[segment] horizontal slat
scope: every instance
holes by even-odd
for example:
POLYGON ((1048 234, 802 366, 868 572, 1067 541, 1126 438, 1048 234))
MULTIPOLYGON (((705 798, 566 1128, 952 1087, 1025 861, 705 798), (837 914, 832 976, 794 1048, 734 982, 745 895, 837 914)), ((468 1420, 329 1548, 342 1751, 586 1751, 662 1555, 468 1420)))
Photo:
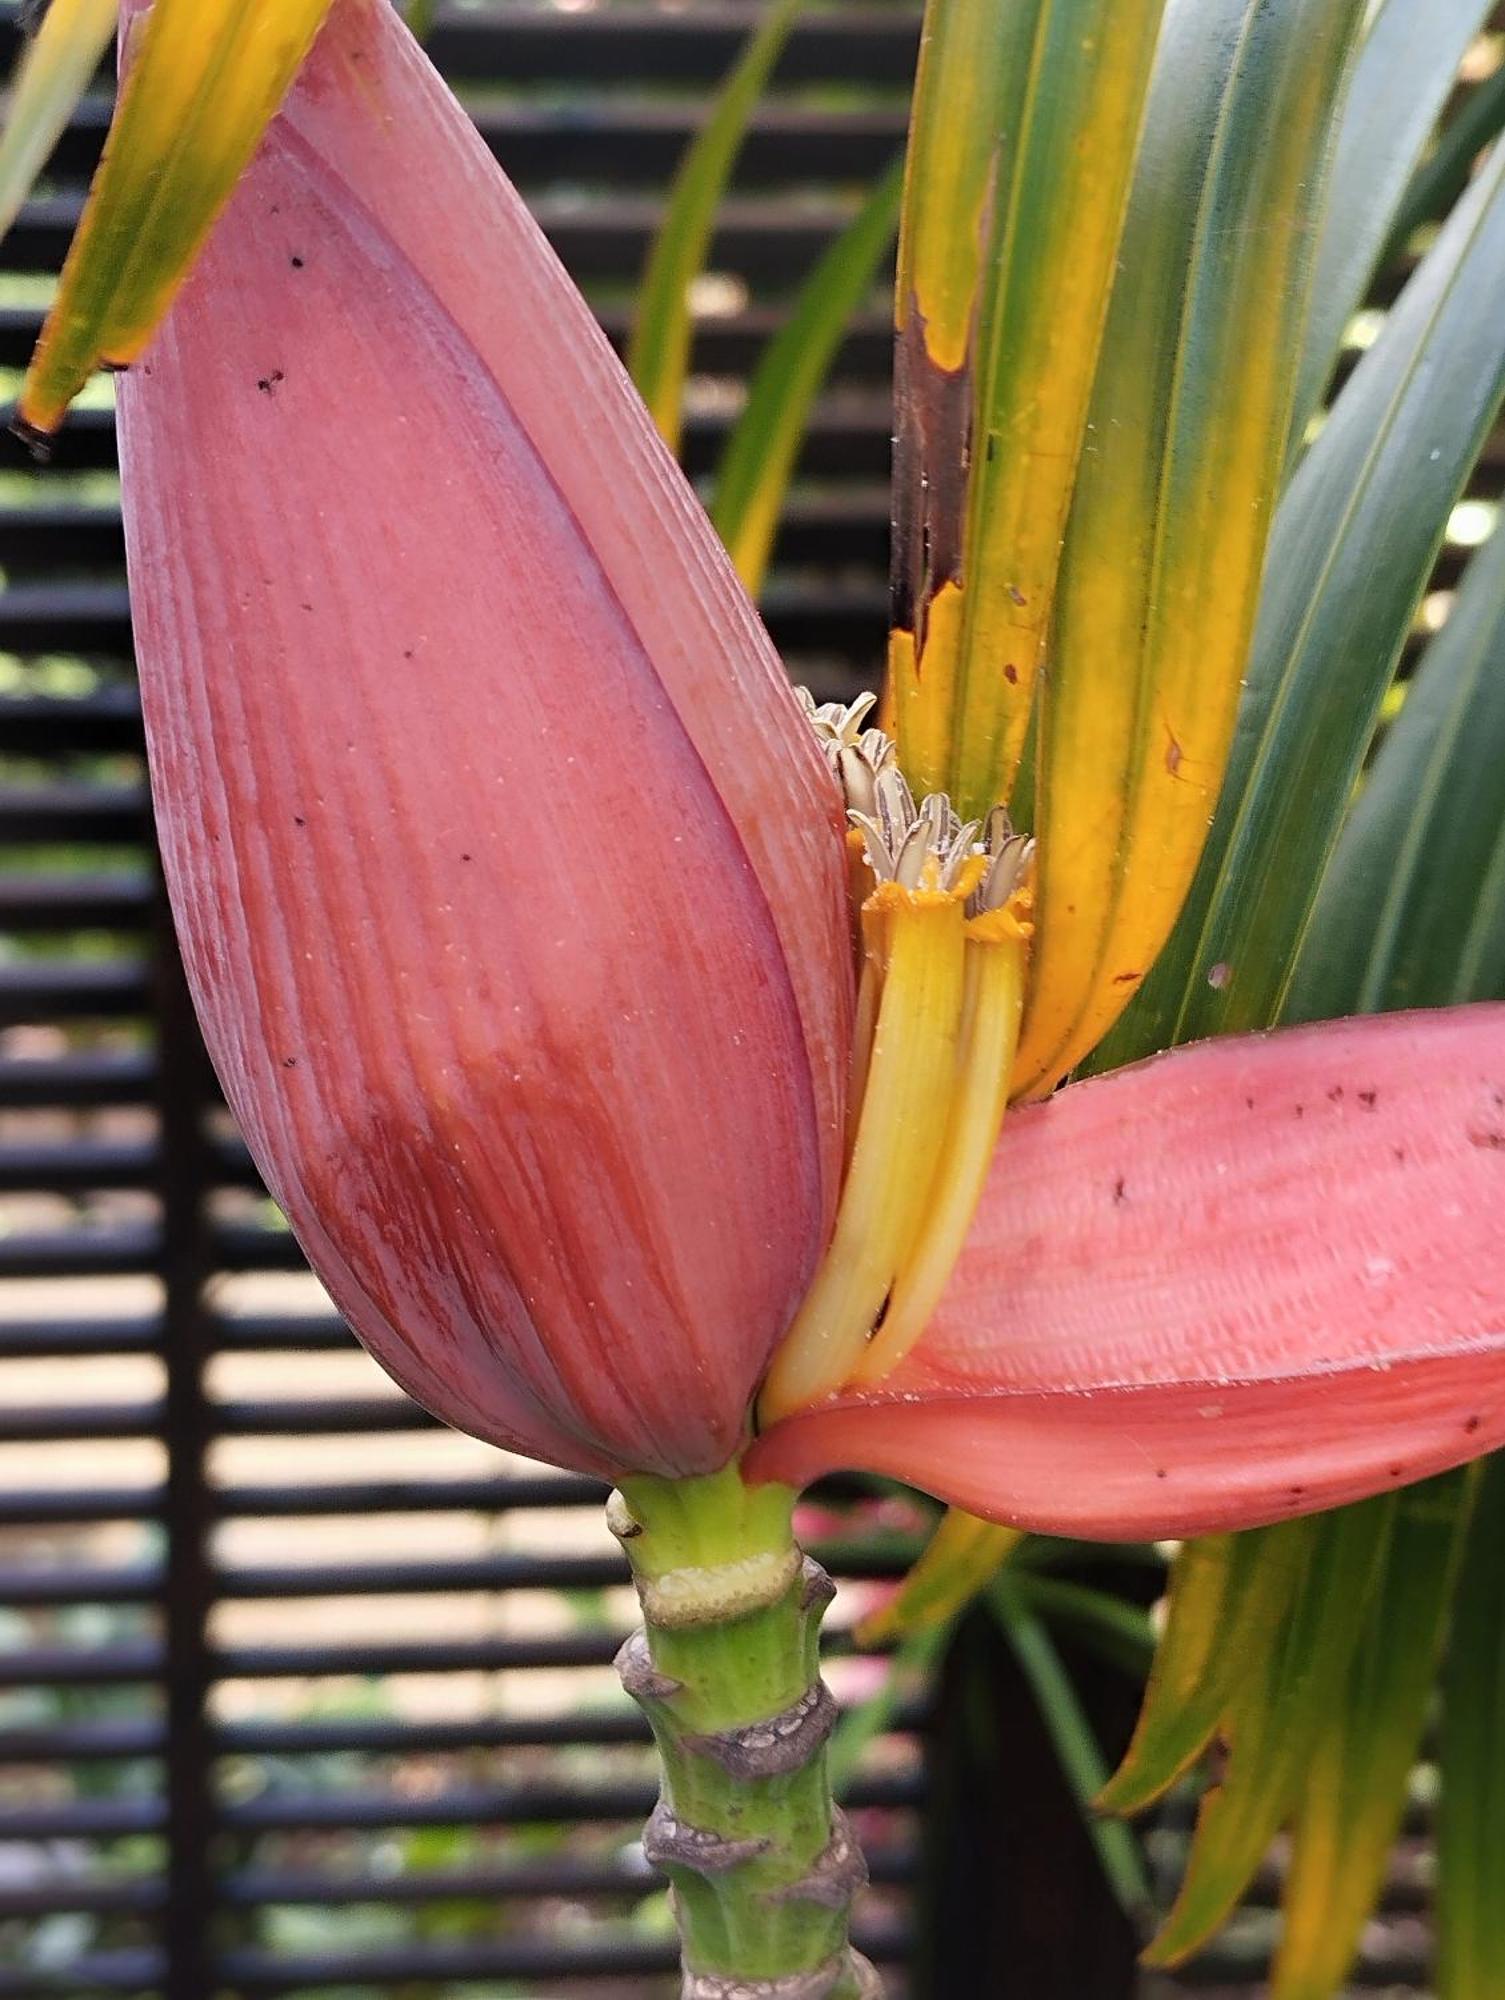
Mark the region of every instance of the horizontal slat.
MULTIPOLYGON (((0 789, 0 843, 69 843, 109 845, 144 842, 149 833, 146 787, 61 781, 39 785, 17 784, 0 789)), ((139 740, 139 713, 134 688, 84 702, 9 699, 0 703, 0 723, 8 748, 15 754, 118 748, 121 735, 139 740), (91 737, 107 729, 113 738, 106 746, 91 737)), ((0 1088, 9 1067, 0 1063, 0 1088)))
MULTIPOLYGON (((215 1573, 216 1595, 223 1600, 295 1601, 310 1598, 564 1590, 592 1591, 628 1584, 630 1572, 618 1551, 596 1554, 539 1556, 503 1553, 444 1561, 224 1566, 215 1573)), ((166 1585, 166 1566, 155 1559, 120 1564, 50 1566, 0 1565, 0 1604, 29 1607, 85 1603, 152 1603, 161 1597, 166 1585)), ((834 1551, 813 1542, 810 1552, 839 1579, 897 1581, 919 1554, 919 1543, 893 1541, 870 1546, 842 1545, 834 1551)))
MULTIPOLYGON (((860 394, 853 392, 816 406, 799 460, 801 470, 813 476, 886 480, 891 417, 888 397, 876 393, 860 394), (875 445, 882 448, 881 458, 875 460, 875 445)), ((113 412, 89 407, 71 413, 55 440, 54 461, 61 470, 112 469, 115 463, 113 412)), ((695 477, 713 470, 732 420, 724 414, 690 411, 684 431, 684 458, 695 477)), ((0 440, 0 466, 26 467, 29 463, 22 445, 7 433, 0 440)), ((0 420, 9 423, 13 410, 0 404, 0 420)))
MULTIPOLYGON (((889 498, 885 482, 847 485, 835 493, 793 495, 782 519, 775 549, 775 562, 792 566, 864 563, 880 569, 887 561, 889 498)), ((119 512, 113 508, 89 510, 37 507, 0 511, 0 562, 13 572, 74 568, 81 563, 80 543, 88 548, 92 568, 121 570, 124 562, 119 512)))
MULTIPOLYGON (((660 187, 669 179, 705 119, 704 98, 649 99, 633 78, 627 94, 562 107, 480 96, 469 105, 477 128, 509 176, 531 194, 540 183, 559 181, 615 187, 660 187)), ((876 177, 904 142, 906 119, 901 99, 866 107, 845 108, 768 100, 757 108, 736 161, 736 182, 740 189, 786 187, 792 183, 868 181, 876 177)), ((55 182, 87 182, 97 164, 110 115, 110 98, 97 92, 81 102, 51 159, 48 175, 55 182)), ((509 48, 499 39, 496 48, 497 70, 504 75, 509 48)))
POLYGON ((44 1058, 0 1057, 0 1109, 53 1109, 83 1110, 141 1104, 149 1098, 155 1085, 155 1063, 144 1050, 110 1050, 44 1058))
MULTIPOLYGON (((225 1828, 244 1835, 338 1830, 637 1821, 647 1816, 656 1798, 656 1781, 648 1778, 573 1783, 541 1780, 524 1784, 457 1787, 415 1795, 390 1791, 293 1792, 285 1790, 221 1802, 218 1817, 225 1828)), ((0 1808, 0 1841, 105 1840, 161 1833, 166 1823, 165 1803, 155 1796, 115 1798, 82 1798, 61 1802, 0 1808)), ((857 1778, 847 1796, 850 1806, 914 1807, 923 1792, 918 1775, 882 1774, 857 1778)))
MULTIPOLYGON (((411 1756, 493 1749, 597 1748, 650 1743, 647 1720, 633 1707, 609 1711, 583 1710, 543 1716, 471 1716, 448 1722, 345 1718, 323 1721, 251 1721, 221 1725, 213 1731, 214 1752, 219 1756, 291 1758, 334 1755, 411 1756)), ((153 1716, 0 1729, 0 1765, 156 1759, 164 1754, 168 1740, 164 1723, 153 1716)), ((912 1733, 924 1724, 925 1710, 915 1703, 900 1705, 884 1734, 912 1733)))
MULTIPOLYGON (((694 9, 682 12, 650 5, 614 6, 598 14, 567 12, 550 6, 505 4, 478 8, 442 7, 426 45, 435 62, 450 78, 518 83, 583 83, 595 85, 656 80, 688 85, 715 81, 733 60, 760 17, 759 0, 697 0, 694 9)), ((843 5, 810 10, 795 26, 776 76, 780 83, 873 84, 908 89, 917 42, 917 10, 845 0, 843 5)), ((0 63, 10 68, 18 48, 14 5, 0 15, 0 63)))
POLYGON ((75 873, 39 872, 0 873, 0 929, 57 931, 81 929, 138 931, 150 920, 154 902, 154 885, 146 873, 75 873))
POLYGON ((61 1019, 112 1018, 143 1013, 148 999, 147 980, 141 963, 131 958, 100 960, 21 960, 0 964, 0 1026, 61 1019))
MULTIPOLYGON (((153 1949, 133 1948, 102 1951, 84 1951, 67 1961, 68 1989, 73 1996, 101 1993, 138 1996, 138 2000, 159 2000, 164 1969, 163 1954, 153 1949)), ((28 1970, 24 1965, 0 1965, 0 1995, 5 2000, 58 2000, 58 1982, 43 1966, 28 1970)))
MULTIPOLYGON (((850 215, 851 207, 822 192, 795 203, 773 197, 729 197, 720 208, 708 260, 709 268, 737 272, 750 282, 789 292, 834 238, 850 215)), ((639 277, 662 215, 661 203, 645 196, 611 194, 593 199, 544 195, 529 205, 562 261, 581 285, 634 284, 639 277)), ((59 269, 82 210, 82 194, 67 193, 33 198, 24 205, 6 240, 5 263, 10 270, 49 273, 59 269)))

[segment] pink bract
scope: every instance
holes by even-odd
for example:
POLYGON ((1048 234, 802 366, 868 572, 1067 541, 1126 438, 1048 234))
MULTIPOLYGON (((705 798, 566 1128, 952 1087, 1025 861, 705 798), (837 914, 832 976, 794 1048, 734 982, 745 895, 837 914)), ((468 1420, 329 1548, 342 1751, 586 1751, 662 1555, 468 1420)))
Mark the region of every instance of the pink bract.
POLYGON ((384 0, 338 0, 315 52, 148 358, 120 384, 120 432, 131 582, 157 817, 190 980, 221 1082, 270 1189, 359 1337, 416 1398, 462 1429, 572 1468, 691 1474, 721 1465, 738 1446, 750 1394, 821 1253, 838 1185, 851 982, 837 798, 767 639, 703 515, 579 298, 472 128, 384 0))
POLYGON ((843 1394, 775 1425, 751 1450, 749 1475, 802 1484, 830 1467, 856 1467, 894 1475, 975 1512, 1046 1532, 1112 1538, 1191 1534, 1255 1524, 1336 1504, 1435 1472, 1505 1442, 1505 1006, 1478 1007, 1344 1022, 1196 1045, 1066 1090, 1043 1106, 1010 1115, 972 1236, 935 1319, 908 1358, 875 1390, 843 1394))

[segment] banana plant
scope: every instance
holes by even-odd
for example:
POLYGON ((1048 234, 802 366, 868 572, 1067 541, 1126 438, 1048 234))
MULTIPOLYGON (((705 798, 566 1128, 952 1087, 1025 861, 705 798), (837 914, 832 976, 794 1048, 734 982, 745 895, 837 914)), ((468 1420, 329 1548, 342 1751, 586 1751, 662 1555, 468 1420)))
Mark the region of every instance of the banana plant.
MULTIPOLYGON (((190 981, 221 1082, 267 1184, 353 1330, 407 1390, 459 1429, 617 1485, 607 1518, 631 1565, 645 1620, 618 1663, 659 1744, 664 1786, 644 1847, 673 1881, 688 2000, 862 2000, 882 1987, 848 1935, 864 1864, 833 1799, 817 1631, 830 1588, 791 1530, 797 1493, 835 1467, 893 1475, 1006 1529, 1127 1540, 1266 1532, 1300 1578, 1287 1624, 1212 1560, 1202 1610, 1243 1615, 1275 1696, 1243 1714, 1240 1755, 1283 1794, 1309 1776, 1281 1720, 1346 1704, 1356 1730, 1405 1706, 1416 1675, 1347 1680, 1346 1626, 1411 1600, 1397 1547, 1438 1545, 1425 1487, 1505 1441, 1505 1007, 1487 1000, 1262 1029, 1279 1016, 1432 555, 1505 389, 1505 199, 1484 165, 1319 429, 1302 412, 1332 374, 1313 273, 1347 284, 1380 245, 1348 178, 1372 171, 1376 42, 1393 0, 930 0, 900 215, 893 637, 884 711, 796 699, 718 536, 590 315, 389 0, 188 10, 127 5, 120 118, 20 407, 45 430, 96 360, 116 362, 128 560, 158 828, 190 981), (1369 249, 1322 241, 1360 219, 1369 249)), ((1216 1849, 1187 1879, 1174 1945, 1216 1920, 1270 1810, 1230 1784, 1216 1849)), ((1033 1608, 1007 1573, 996 1597, 1033 1684, 1061 1709, 1033 1608)))

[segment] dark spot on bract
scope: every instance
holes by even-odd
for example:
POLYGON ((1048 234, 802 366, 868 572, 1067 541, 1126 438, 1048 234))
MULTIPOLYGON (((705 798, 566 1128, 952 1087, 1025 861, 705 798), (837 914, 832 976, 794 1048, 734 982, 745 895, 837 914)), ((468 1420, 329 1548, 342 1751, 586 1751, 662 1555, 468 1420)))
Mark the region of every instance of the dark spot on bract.
POLYGON ((277 386, 285 380, 285 372, 279 369, 274 369, 268 375, 257 380, 257 387, 260 392, 271 396, 277 386))
POLYGON ((1028 601, 1023 592, 1019 590, 1017 586, 1010 584, 1008 588, 1008 595, 1016 606, 1022 607, 1026 605, 1028 601))
POLYGON ((290 264, 293 269, 303 269, 305 265, 305 261, 302 256, 295 254, 290 257, 290 264))
POLYGON ((1116 1206, 1122 1204, 1126 1198, 1126 1182, 1124 1177, 1120 1176, 1114 1181, 1113 1199, 1116 1206))
POLYGON ((1256 1099, 1251 1095, 1246 1095, 1245 1100, 1246 1110, 1254 1111, 1256 1099))
POLYGON ((1344 1087, 1340 1084, 1335 1084, 1329 1088, 1326 1094, 1329 1101, 1335 1103, 1341 1101, 1344 1095, 1344 1087))
POLYGON ((1376 1106, 1378 1093, 1374 1088, 1357 1092, 1358 1101, 1365 1110, 1373 1110, 1376 1106))
POLYGON ((1294 1115, 1298 1118, 1304 1117, 1304 1112, 1305 1108, 1303 1103, 1299 1102, 1294 1107, 1294 1115))
POLYGON ((298 1058, 294 1055, 285 1055, 282 1059, 282 1066, 289 1069, 296 1067, 298 1058))
POLYGON ((1288 1489, 1289 1498, 1298 1499, 1304 1496, 1306 1489, 1304 1485, 1300 1484, 1293 1484, 1288 1489))
POLYGON ((305 816, 294 814, 294 824, 302 828, 306 823, 305 816))
POLYGON ((1003 668, 1003 676, 1006 682, 1012 685, 1016 685, 1019 677, 1017 667, 1012 663, 1006 663, 1003 668))
POLYGON ((1157 1469, 1155 1477, 1160 1480, 1164 1480, 1169 1477, 1167 1469, 1157 1469))
POLYGON ((403 658, 406 660, 412 660, 415 655, 415 649, 411 647, 403 648, 403 658))
POLYGON ((1404 1475, 1405 1468, 1401 1465, 1392 1465, 1388 1470, 1388 1477, 1395 1480, 1401 1479, 1404 1475))
POLYGON ((1406 1146, 1397 1144, 1392 1147, 1392 1154, 1397 1163, 1404 1163, 1408 1157, 1406 1146))
POLYGON ((1472 1435, 1481 1428, 1482 1418, 1476 1414, 1469 1417, 1465 1423, 1464 1428, 1466 1433, 1472 1435))
POLYGON ((462 863, 467 863, 471 862, 473 858, 472 854, 468 852, 463 852, 459 857, 462 863))
POLYGON ((1129 970, 1115 976, 1113 983, 1120 984, 1133 982, 1141 978, 1141 973, 1136 970, 1129 970))

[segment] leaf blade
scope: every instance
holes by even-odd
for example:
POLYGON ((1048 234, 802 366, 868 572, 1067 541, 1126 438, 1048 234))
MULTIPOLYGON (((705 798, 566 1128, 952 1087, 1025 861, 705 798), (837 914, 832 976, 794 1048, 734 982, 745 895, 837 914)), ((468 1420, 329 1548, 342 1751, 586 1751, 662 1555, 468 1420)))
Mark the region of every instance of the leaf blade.
POLYGON ((664 216, 643 272, 627 357, 627 368, 666 442, 677 449, 682 423, 682 404, 692 336, 689 287, 704 266, 717 210, 746 130, 804 0, 773 0, 720 89, 708 118, 688 150, 674 178, 664 216))
POLYGON ((1053 659, 1042 706, 1037 768, 1037 927, 1033 980, 1013 1086, 1017 1094, 1042 1095, 1102 1037, 1134 993, 1173 924, 1192 879, 1226 761, 1253 622, 1267 526, 1283 461, 1310 264, 1309 230, 1319 209, 1331 123, 1363 7, 1354 0, 1174 1, 1168 10, 1089 422, 1093 448, 1083 458, 1061 566, 1053 659))
POLYGON ((1505 287, 1505 156, 1503 151, 1480 174, 1340 396, 1323 432, 1299 466, 1279 509, 1246 692, 1223 794, 1195 882, 1171 940, 1122 1023, 1090 1057, 1089 1069, 1103 1070, 1182 1041, 1269 1024, 1279 1016, 1316 892, 1320 867, 1336 841, 1383 696, 1456 497, 1505 393, 1505 325, 1483 305, 1505 287))
POLYGON ((823 256, 803 286, 788 319, 761 356, 750 383, 747 400, 722 454, 709 512, 746 588, 755 596, 761 586, 809 412, 826 377, 846 325, 873 282, 897 225, 903 162, 897 162, 880 179, 852 221, 823 256))
POLYGON ((53 429, 97 365, 129 365, 146 346, 269 123, 329 10, 331 0, 157 0, 132 33, 130 57, 112 130, 18 404, 22 423, 42 434, 53 429))
POLYGON ((897 421, 890 698, 901 763, 919 791, 948 789, 965 817, 981 816, 1008 792, 1022 750, 1106 309, 1162 0, 1038 0, 1003 8, 984 0, 931 0, 915 97, 897 283, 897 421))
POLYGON ((4 131, 0 138, 0 237, 9 229, 108 48, 116 24, 117 0, 53 0, 35 34, 26 42, 11 85, 4 131))

